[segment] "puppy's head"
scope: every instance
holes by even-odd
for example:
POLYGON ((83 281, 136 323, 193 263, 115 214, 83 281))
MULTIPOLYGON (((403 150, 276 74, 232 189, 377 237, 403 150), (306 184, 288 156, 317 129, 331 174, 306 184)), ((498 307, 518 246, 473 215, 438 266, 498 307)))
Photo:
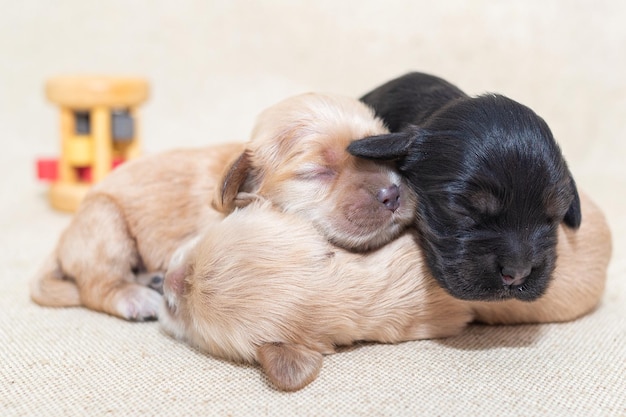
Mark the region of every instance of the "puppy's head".
POLYGON ((279 212, 260 199, 244 208, 236 210, 221 222, 213 224, 198 238, 181 247, 172 257, 164 281, 164 302, 159 317, 163 330, 170 335, 214 356, 239 362, 259 362, 268 377, 278 388, 291 391, 302 387, 314 380, 322 365, 322 356, 319 346, 329 337, 327 332, 315 330, 326 325, 326 320, 313 320, 316 314, 311 305, 323 311, 324 301, 317 302, 326 285, 335 280, 335 275, 328 273, 333 257, 332 246, 318 234, 311 224, 297 216, 279 212))
POLYGON ((555 265, 558 224, 562 222, 575 229, 581 222, 580 202, 574 180, 546 123, 529 108, 499 95, 486 95, 454 101, 436 113, 421 127, 416 127, 401 133, 379 136, 354 142, 349 148, 351 154, 371 159, 396 160, 400 171, 417 193, 419 199, 417 222, 427 260, 435 277, 454 297, 473 300, 490 300, 512 298, 533 300, 541 296, 548 286, 555 265))
POLYGON ((338 246, 353 250, 368 250, 382 245, 398 235, 413 219, 415 204, 414 194, 404 183, 391 164, 380 164, 354 157, 345 151, 348 144, 355 139, 389 132, 366 105, 352 98, 310 93, 292 97, 269 108, 260 115, 247 148, 226 172, 214 205, 219 210, 226 213, 247 204, 249 195, 260 195, 270 200, 283 211, 294 212, 313 222, 326 238, 338 246))

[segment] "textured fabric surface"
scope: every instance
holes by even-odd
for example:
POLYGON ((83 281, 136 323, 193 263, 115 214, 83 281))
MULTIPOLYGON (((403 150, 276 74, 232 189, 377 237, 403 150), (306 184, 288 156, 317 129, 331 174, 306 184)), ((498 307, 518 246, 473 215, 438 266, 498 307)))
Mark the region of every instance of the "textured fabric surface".
POLYGON ((454 416, 626 416, 626 134, 626 6, 617 1, 479 2, 458 0, 435 5, 430 1, 209 2, 201 1, 153 2, 148 0, 93 2, 29 0, 4 4, 0 19, 0 161, 3 171, 0 187, 0 416, 175 416, 198 415, 243 416, 393 416, 397 415, 454 416), (144 74, 151 82, 153 95, 143 110, 145 152, 246 138, 258 112, 285 96, 311 90, 357 95, 412 68, 441 75, 468 92, 499 91, 536 109, 550 124, 567 157, 578 183, 605 209, 613 232, 614 250, 604 300, 595 312, 573 323, 517 326, 473 326, 460 336, 444 340, 411 342, 394 346, 369 344, 326 357, 319 378, 300 392, 282 393, 274 390, 256 366, 241 366, 211 358, 165 336, 156 323, 130 323, 83 309, 46 309, 29 301, 27 283, 71 217, 48 208, 45 185, 34 181, 34 158, 58 153, 58 113, 43 97, 43 82, 54 74, 80 72, 144 74))

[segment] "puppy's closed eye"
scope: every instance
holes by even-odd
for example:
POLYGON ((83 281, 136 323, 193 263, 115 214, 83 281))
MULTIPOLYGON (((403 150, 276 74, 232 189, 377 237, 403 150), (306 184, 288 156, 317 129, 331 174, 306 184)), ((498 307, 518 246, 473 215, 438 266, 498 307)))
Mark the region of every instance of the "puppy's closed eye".
POLYGON ((335 176, 337 172, 332 167, 316 164, 303 164, 303 166, 296 172, 296 176, 300 179, 307 180, 331 180, 335 176))
POLYGON ((468 193, 468 195, 458 195, 441 210, 448 210, 459 225, 465 229, 468 229, 476 226, 480 223, 496 217, 502 212, 503 206, 501 199, 491 192, 487 190, 481 189, 482 190, 468 193))

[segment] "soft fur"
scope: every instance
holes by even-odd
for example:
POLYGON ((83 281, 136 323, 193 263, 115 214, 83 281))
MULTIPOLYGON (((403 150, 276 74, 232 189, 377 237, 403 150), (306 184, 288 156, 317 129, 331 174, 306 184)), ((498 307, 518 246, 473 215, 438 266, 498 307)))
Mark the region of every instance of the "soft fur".
POLYGON ((239 362, 259 363, 271 382, 281 390, 298 390, 314 380, 322 367, 323 355, 335 352, 337 347, 363 341, 390 343, 457 335, 473 320, 495 324, 533 323, 571 320, 593 309, 602 295, 611 248, 610 233, 604 216, 584 194, 582 199, 585 221, 577 232, 564 225, 558 227, 558 258, 554 280, 541 299, 531 302, 512 300, 497 302, 463 301, 448 294, 429 274, 413 231, 409 231, 382 248, 364 255, 343 250, 331 245, 300 217, 276 211, 268 203, 257 202, 235 212, 220 223, 213 224, 197 241, 180 249, 173 258, 165 278, 163 312, 160 317, 162 326, 167 333, 215 356, 239 362))
POLYGON ((385 123, 391 132, 401 131, 413 125, 420 125, 436 112, 451 101, 460 98, 467 97, 465 93, 456 86, 441 78, 433 75, 417 72, 412 72, 392 80, 376 88, 359 99, 373 108, 375 112, 385 123))
POLYGON ((230 212, 234 207, 247 204, 247 197, 251 195, 267 196, 285 211, 296 212, 313 223, 329 240, 341 247, 362 251, 378 247, 394 238, 413 221, 415 202, 414 195, 392 168, 392 164, 382 165, 354 157, 346 152, 346 148, 353 140, 371 135, 375 132, 388 132, 379 119, 375 119, 371 110, 354 99, 320 94, 303 94, 278 103, 262 113, 245 150, 227 173, 216 199, 218 208, 224 212, 230 212))
POLYGON ((398 168, 418 196, 417 225, 428 264, 439 283, 455 297, 470 300, 493 300, 513 298, 528 301, 535 300, 546 292, 556 264, 557 231, 560 223, 576 230, 581 221, 580 203, 575 182, 547 124, 529 108, 503 96, 494 94, 468 97, 455 87, 439 78, 421 74, 409 74, 382 86, 362 98, 403 131, 354 141, 348 149, 353 155, 383 161, 395 160, 398 168), (433 113, 429 105, 444 105, 433 113), (394 113, 395 102, 400 104, 394 113))
POLYGON ((145 157, 124 164, 91 190, 60 239, 56 248, 30 285, 33 301, 46 306, 82 306, 130 320, 142 320, 156 317, 161 300, 159 292, 159 271, 164 271, 175 248, 195 238, 209 225, 218 221, 237 204, 247 200, 247 190, 267 198, 283 210, 293 212, 313 222, 328 239, 351 250, 362 250, 381 245, 395 237, 413 220, 414 198, 391 167, 357 159, 344 151, 352 139, 388 132, 369 108, 355 99, 319 94, 304 94, 284 100, 260 115, 249 145, 229 144, 197 149, 178 150, 145 157))

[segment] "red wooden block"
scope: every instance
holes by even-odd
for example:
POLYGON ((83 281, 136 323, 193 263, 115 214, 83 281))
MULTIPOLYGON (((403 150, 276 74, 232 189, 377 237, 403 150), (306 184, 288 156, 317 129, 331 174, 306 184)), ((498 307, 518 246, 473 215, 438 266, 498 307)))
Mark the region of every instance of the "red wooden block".
POLYGON ((56 181, 58 178, 58 159, 54 158, 42 158, 37 160, 37 175, 38 179, 46 181, 56 181))
MULTIPOLYGON (((92 182, 92 170, 91 166, 87 166, 83 167, 76 167, 77 174, 79 181, 88 183, 92 182)), ((117 157, 112 160, 112 170, 118 166, 124 162, 124 159, 117 157)))

